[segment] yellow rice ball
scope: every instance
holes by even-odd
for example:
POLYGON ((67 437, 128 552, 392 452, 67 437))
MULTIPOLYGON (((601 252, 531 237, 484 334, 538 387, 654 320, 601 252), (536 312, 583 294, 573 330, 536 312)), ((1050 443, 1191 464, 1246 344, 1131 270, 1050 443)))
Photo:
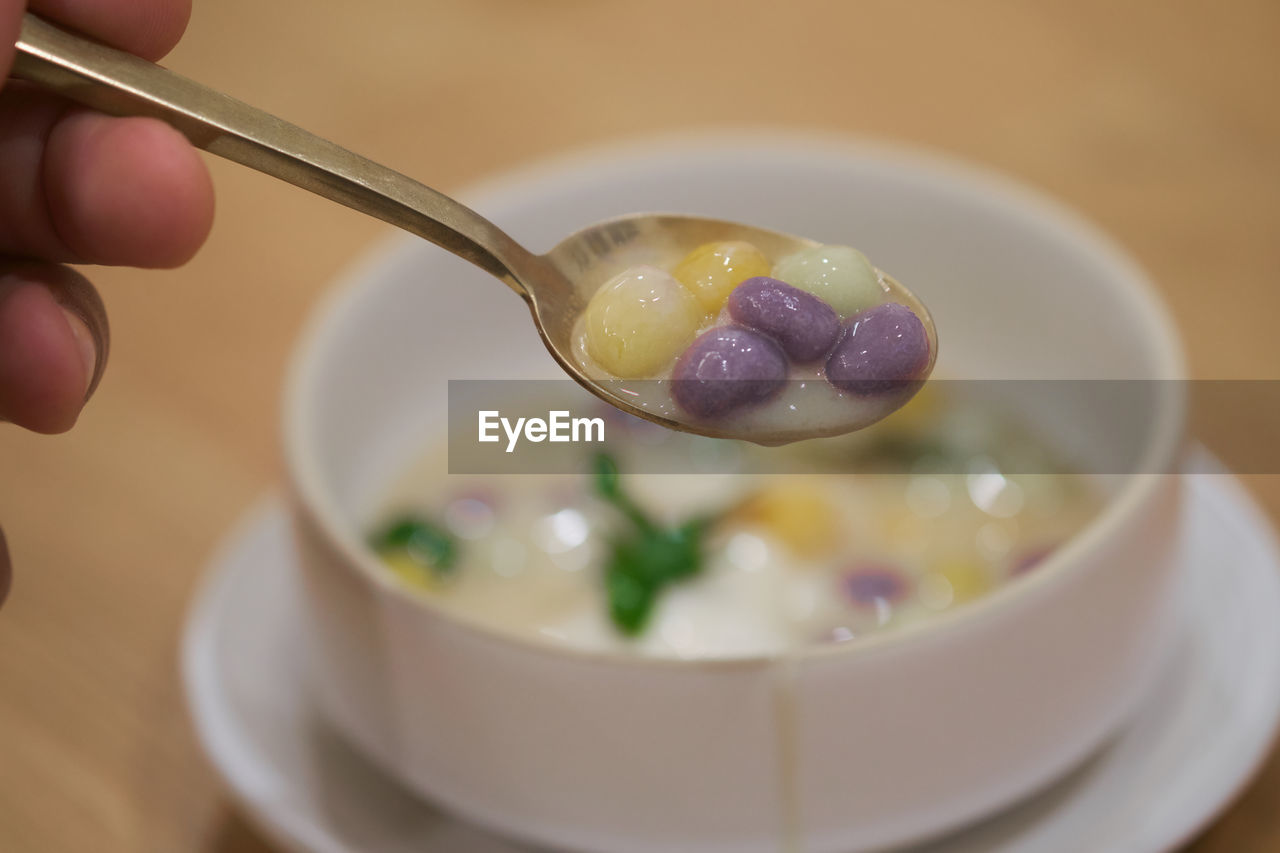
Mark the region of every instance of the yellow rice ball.
POLYGON ((744 241, 724 241, 704 244, 693 250, 673 270, 673 276, 696 296, 706 312, 715 313, 720 311, 732 290, 740 283, 749 278, 769 275, 772 266, 763 253, 752 244, 744 241))
POLYGON ((747 501, 741 509, 741 516, 745 521, 761 526, 799 556, 813 558, 834 553, 841 545, 843 538, 840 519, 829 495, 818 485, 801 478, 782 480, 762 490, 747 501))

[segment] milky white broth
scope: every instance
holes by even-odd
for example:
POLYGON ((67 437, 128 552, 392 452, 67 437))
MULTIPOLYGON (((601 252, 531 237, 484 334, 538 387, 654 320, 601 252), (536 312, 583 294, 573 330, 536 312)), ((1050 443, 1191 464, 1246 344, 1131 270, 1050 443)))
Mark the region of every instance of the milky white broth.
POLYGON ((927 392, 905 410, 862 433, 774 449, 750 448, 748 454, 788 454, 785 466, 769 455, 769 470, 840 472, 797 474, 635 474, 642 463, 621 454, 622 484, 660 522, 675 524, 695 514, 725 513, 706 538, 701 573, 665 587, 641 633, 628 637, 611 621, 603 579, 611 535, 625 528, 617 511, 597 496, 587 475, 448 476, 443 451, 431 447, 388 492, 378 517, 384 520, 408 511, 430 519, 456 538, 458 565, 442 578, 400 557, 387 563, 398 580, 432 599, 449 612, 507 634, 531 636, 584 649, 684 658, 774 654, 819 643, 845 642, 922 620, 981 596, 1027 570, 1086 523, 1098 511, 1099 496, 1084 478, 1060 470, 1045 447, 1013 423, 948 403, 927 392), (1001 463, 1015 458, 1021 473, 1001 473, 1001 463))

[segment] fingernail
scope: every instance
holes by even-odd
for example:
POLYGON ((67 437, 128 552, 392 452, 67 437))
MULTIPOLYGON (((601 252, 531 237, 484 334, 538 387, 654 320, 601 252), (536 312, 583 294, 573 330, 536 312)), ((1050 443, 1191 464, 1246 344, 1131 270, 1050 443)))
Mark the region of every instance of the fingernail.
POLYGON ((96 371, 98 356, 94 338, 83 318, 72 310, 62 307, 61 309, 66 319, 75 340, 82 363, 84 372, 85 394, 87 398, 96 371))

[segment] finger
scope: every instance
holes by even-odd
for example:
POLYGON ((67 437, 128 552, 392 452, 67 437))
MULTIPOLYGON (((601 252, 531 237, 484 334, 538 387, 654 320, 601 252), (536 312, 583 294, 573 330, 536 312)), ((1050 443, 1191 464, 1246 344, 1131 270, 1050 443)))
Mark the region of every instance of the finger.
POLYGON ((206 238, 213 221, 213 187, 207 170, 198 153, 178 132, 156 119, 112 118, 73 107, 29 87, 13 87, 0 106, 0 252, 69 262, 158 267, 174 267, 188 260, 206 238))
POLYGON ((14 52, 14 47, 18 38, 24 4, 21 0, 0 0, 0 80, 7 76, 10 70, 14 52))
POLYGON ((67 267, 27 261, 0 263, 0 418, 38 432, 57 433, 70 429, 100 380, 107 358, 109 339, 105 310, 95 290, 82 276, 67 267))
POLYGON ((111 118, 92 112, 74 111, 55 123, 45 150, 43 177, 50 218, 56 230, 75 256, 89 262, 154 267, 174 267, 188 261, 207 237, 213 222, 213 189, 209 174, 197 152, 179 132, 159 120, 139 118, 111 118))
POLYGON ((9 74, 23 14, 29 4, 31 11, 65 27, 153 61, 160 59, 177 44, 190 18, 192 0, 29 0, 0 0, 0 83, 9 74))
POLYGON ((3 529, 0 527, 0 605, 2 605, 7 597, 9 592, 11 583, 12 567, 11 560, 8 551, 3 529))
MULTIPOLYGON (((30 10, 63 26, 153 61, 166 55, 179 40, 188 22, 191 11, 191 0, 30 0, 30 10)), ((5 0, 6 7, 20 4, 5 0)))

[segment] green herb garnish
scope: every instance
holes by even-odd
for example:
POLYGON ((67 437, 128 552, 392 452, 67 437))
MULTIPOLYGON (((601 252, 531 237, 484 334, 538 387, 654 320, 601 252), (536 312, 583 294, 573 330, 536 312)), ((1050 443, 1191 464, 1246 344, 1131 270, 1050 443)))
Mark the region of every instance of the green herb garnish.
POLYGON ((403 553, 436 578, 442 578, 450 574, 457 567, 458 549, 455 538, 441 527, 415 515, 403 515, 396 518, 370 537, 370 544, 382 557, 403 553))
POLYGON ((672 528, 656 523, 622 489, 616 459, 601 452, 593 460, 594 486, 599 496, 616 508, 630 524, 630 530, 611 539, 609 555, 603 571, 611 618, 620 631, 630 636, 638 635, 647 623, 661 590, 668 584, 696 575, 703 568, 703 539, 714 520, 710 518, 696 518, 672 528))

